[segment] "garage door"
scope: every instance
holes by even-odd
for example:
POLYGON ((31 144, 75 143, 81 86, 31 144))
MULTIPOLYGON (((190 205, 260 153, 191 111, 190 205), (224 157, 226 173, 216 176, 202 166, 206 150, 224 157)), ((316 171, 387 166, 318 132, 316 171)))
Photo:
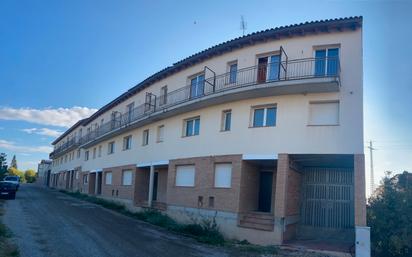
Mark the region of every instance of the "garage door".
POLYGON ((353 177, 353 169, 327 168, 306 168, 303 173, 301 206, 300 233, 301 237, 312 238, 324 238, 342 240, 352 240, 352 234, 354 226, 354 210, 353 177))

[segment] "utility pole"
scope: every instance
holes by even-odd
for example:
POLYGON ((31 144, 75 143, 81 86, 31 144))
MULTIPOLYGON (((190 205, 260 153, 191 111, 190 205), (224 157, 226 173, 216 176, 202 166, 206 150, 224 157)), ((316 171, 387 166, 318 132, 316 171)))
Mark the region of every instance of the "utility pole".
POLYGON ((377 150, 373 147, 372 139, 370 142, 369 140, 369 146, 366 148, 369 148, 370 154, 370 187, 371 193, 372 195, 375 189, 374 178, 374 173, 373 156, 373 150, 377 150))

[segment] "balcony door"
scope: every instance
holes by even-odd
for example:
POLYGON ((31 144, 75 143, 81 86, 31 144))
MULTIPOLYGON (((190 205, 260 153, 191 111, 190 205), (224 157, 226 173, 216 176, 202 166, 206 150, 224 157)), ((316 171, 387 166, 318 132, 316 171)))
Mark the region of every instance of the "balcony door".
POLYGON ((280 55, 269 55, 271 56, 267 56, 258 58, 258 67, 257 82, 260 83, 275 81, 279 79, 279 71, 280 59, 280 55))
POLYGON ((204 94, 204 90, 205 78, 204 74, 201 74, 191 79, 190 96, 191 98, 195 98, 203 95, 204 94))
POLYGON ((327 49, 320 49, 315 51, 315 76, 333 76, 337 75, 339 67, 339 48, 331 48, 327 49))

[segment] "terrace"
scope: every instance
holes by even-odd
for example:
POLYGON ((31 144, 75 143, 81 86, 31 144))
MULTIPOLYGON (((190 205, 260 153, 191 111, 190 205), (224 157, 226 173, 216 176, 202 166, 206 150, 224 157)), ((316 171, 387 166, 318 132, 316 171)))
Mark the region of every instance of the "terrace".
POLYGON ((280 61, 266 64, 261 64, 218 75, 208 67, 204 68, 203 78, 194 83, 185 86, 164 95, 157 96, 152 93, 146 93, 146 100, 144 104, 136 107, 131 111, 123 113, 117 112, 112 115, 112 120, 101 125, 80 138, 74 138, 66 142, 50 154, 50 158, 56 158, 78 147, 86 148, 114 136, 159 120, 190 111, 217 104, 251 98, 280 95, 331 92, 339 92, 340 84, 340 63, 337 57, 309 58, 289 60, 282 48, 280 61))

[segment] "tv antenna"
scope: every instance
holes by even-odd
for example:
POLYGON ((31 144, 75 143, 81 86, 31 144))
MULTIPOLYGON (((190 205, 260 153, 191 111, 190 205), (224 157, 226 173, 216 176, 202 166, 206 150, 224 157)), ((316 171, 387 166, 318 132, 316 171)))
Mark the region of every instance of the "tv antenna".
POLYGON ((240 29, 243 31, 243 37, 245 34, 245 32, 247 28, 247 24, 245 20, 243 15, 241 15, 240 29))

